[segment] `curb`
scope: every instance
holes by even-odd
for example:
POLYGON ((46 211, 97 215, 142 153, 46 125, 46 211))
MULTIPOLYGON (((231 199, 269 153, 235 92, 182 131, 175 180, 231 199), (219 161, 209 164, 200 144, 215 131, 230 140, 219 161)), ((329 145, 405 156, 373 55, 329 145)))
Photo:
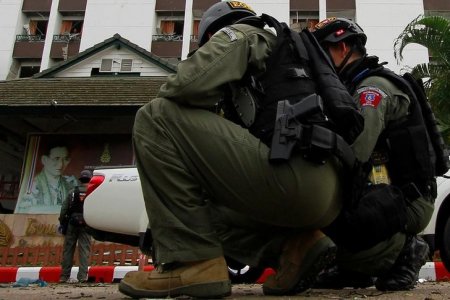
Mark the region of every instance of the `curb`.
MULTIPOLYGON (((16 282, 21 278, 27 278, 33 280, 39 279, 47 282, 54 283, 59 281, 59 277, 61 273, 61 269, 60 265, 55 267, 0 267, 0 283, 11 283, 16 282)), ((115 283, 120 281, 128 271, 137 271, 139 266, 93 266, 89 268, 88 274, 89 282, 104 283, 115 283)), ((428 262, 420 269, 419 278, 428 281, 450 281, 450 272, 446 270, 446 269, 442 262, 428 262)), ((263 283, 268 275, 275 273, 272 269, 266 269, 259 279, 258 278, 257 283, 263 283)), ((70 278, 75 279, 78 271, 78 267, 72 267, 70 278)), ((153 269, 153 266, 148 265, 143 267, 143 271, 149 271, 153 269)))
POLYGON ((450 272, 447 270, 442 262, 427 262, 421 269, 419 273, 419 277, 420 279, 424 279, 428 281, 449 281, 450 279, 450 272))

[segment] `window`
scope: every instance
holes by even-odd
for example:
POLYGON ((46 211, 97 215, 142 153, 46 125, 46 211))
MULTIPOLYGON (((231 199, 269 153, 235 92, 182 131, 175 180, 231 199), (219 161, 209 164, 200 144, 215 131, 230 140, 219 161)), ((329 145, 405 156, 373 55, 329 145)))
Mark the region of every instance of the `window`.
POLYGON ((197 36, 198 36, 198 33, 200 20, 194 20, 193 25, 192 35, 197 36))
POLYGON ((61 34, 77 34, 82 32, 83 26, 83 20, 66 20, 62 22, 61 29, 61 34))
POLYGON ((349 19, 353 21, 355 20, 355 10, 329 10, 331 11, 327 11, 327 17, 337 17, 349 19))
POLYGON ((296 31, 300 31, 304 29, 313 29, 315 25, 319 22, 319 15, 318 11, 291 11, 290 20, 290 28, 296 31))
POLYGON ((47 28, 48 22, 48 20, 30 20, 29 25, 30 36, 31 35, 38 35, 45 36, 47 28))
POLYGON ((131 72, 132 70, 132 59, 122 59, 121 63, 121 67, 120 71, 123 72, 131 72))
POLYGON ((319 21, 318 19, 294 19, 292 23, 291 28, 295 29, 299 29, 300 31, 304 29, 312 30, 314 27, 319 21))
POLYGON ((166 21, 161 21, 161 25, 160 30, 161 28, 161 34, 166 35, 182 35, 183 33, 183 31, 184 21, 180 20, 164 20, 166 21))
POLYGON ((113 60, 111 59, 102 59, 100 68, 100 72, 110 72, 112 70, 112 66, 113 60))
POLYGON ((34 74, 39 73, 40 67, 41 66, 21 66, 19 76, 19 78, 23 78, 32 77, 34 74))

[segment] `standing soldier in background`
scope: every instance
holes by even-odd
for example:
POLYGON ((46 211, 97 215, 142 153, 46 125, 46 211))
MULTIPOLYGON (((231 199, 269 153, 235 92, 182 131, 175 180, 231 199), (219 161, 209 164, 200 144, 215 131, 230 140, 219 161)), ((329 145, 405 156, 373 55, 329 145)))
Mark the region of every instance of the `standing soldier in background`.
POLYGON ((63 256, 61 264, 62 270, 59 283, 86 282, 88 278, 88 270, 91 246, 91 239, 86 230, 86 224, 83 217, 83 206, 88 184, 93 174, 88 170, 83 170, 80 175, 79 180, 81 184, 74 189, 63 203, 59 219, 60 223, 59 231, 64 235, 63 256), (78 241, 79 261, 79 271, 77 275, 77 280, 71 280, 70 275, 73 264, 75 249, 78 241))

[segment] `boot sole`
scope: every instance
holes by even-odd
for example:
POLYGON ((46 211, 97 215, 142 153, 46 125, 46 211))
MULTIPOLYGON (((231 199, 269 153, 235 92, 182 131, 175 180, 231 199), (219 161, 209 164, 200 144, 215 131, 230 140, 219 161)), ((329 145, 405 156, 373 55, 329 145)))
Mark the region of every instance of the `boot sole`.
POLYGON ((278 296, 287 295, 294 295, 302 292, 312 287, 315 282, 318 275, 322 270, 330 266, 336 257, 337 249, 336 245, 328 237, 324 237, 313 246, 307 253, 303 261, 304 266, 301 267, 294 285, 288 288, 278 289, 271 288, 263 285, 263 293, 266 295, 274 295, 278 296))
POLYGON ((168 290, 151 290, 139 289, 132 286, 122 281, 120 282, 119 287, 119 291, 124 294, 133 298, 150 298, 173 297, 177 297, 183 295, 198 298, 221 298, 226 297, 231 295, 231 281, 227 281, 213 282, 189 285, 183 286, 176 288, 168 290))

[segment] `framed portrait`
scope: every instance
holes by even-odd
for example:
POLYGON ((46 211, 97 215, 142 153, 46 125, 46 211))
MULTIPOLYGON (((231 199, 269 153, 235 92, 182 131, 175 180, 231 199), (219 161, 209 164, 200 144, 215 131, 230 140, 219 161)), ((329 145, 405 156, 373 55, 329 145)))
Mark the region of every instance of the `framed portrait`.
POLYGON ((78 177, 83 169, 92 170, 100 166, 134 165, 134 159, 131 138, 130 134, 44 134, 30 134, 28 137, 23 166, 19 194, 16 205, 15 213, 36 214, 60 214, 61 205, 75 186, 79 185, 78 177))

